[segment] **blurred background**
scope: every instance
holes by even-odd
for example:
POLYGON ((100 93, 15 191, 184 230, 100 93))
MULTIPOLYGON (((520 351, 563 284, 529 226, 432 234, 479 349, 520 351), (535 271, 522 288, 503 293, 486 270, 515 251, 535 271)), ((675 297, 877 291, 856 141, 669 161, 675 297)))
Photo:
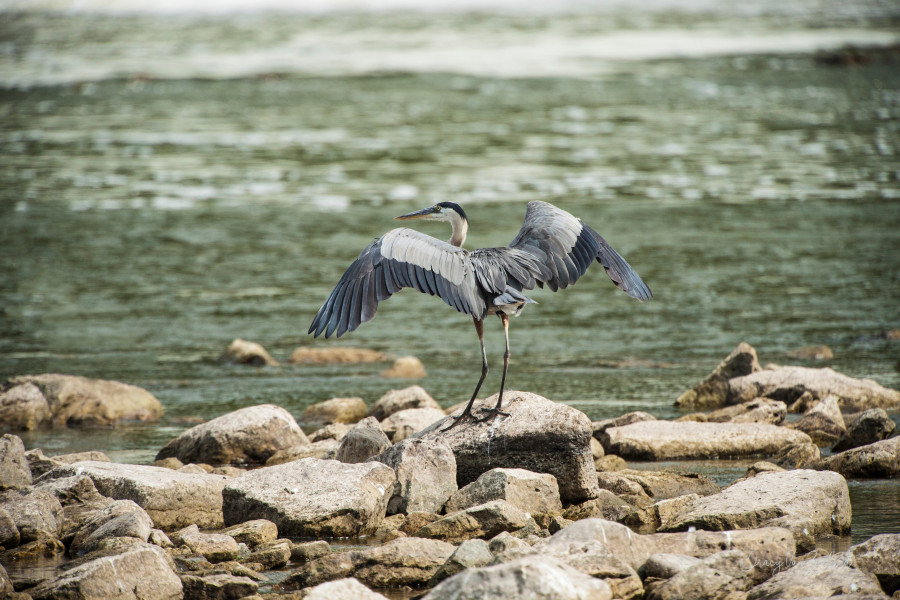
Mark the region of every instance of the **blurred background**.
MULTIPOLYGON (((887 0, 763 0, 739 3, 722 0, 570 1, 561 2, 364 0, 259 2, 146 0, 6 1, 0 8, 0 377, 50 371, 119 380, 147 388, 163 402, 168 415, 158 424, 122 424, 110 430, 41 430, 23 435, 27 447, 42 446, 48 455, 98 448, 119 461, 151 462, 158 449, 190 424, 245 406, 271 401, 299 416, 307 405, 336 396, 361 396, 370 404, 388 390, 419 382, 445 407, 467 399, 481 370, 477 340, 469 319, 430 297, 408 290, 381 305, 377 318, 341 340, 314 340, 305 333, 316 311, 347 266, 369 242, 395 226, 394 216, 447 199, 463 204, 470 217, 469 248, 505 245, 516 235, 529 200, 548 200, 583 218, 624 255, 655 292, 654 300, 639 304, 615 289, 596 266, 576 287, 557 294, 539 290, 522 317, 513 321, 509 385, 574 405, 595 420, 638 409, 674 417, 673 399, 697 382, 742 340, 756 346, 761 361, 824 366, 900 388, 900 342, 890 339, 900 322, 900 4, 887 0), (418 381, 383 379, 384 364, 314 367, 285 364, 298 346, 354 346, 421 358, 429 375, 418 381), (220 364, 216 359, 236 336, 261 343, 284 365, 261 368, 220 364), (821 361, 794 357, 795 350, 827 344, 835 356, 821 361)), ((497 391, 503 347, 502 327, 491 319, 486 338, 492 369, 483 394, 497 391)), ((442 240, 450 236, 445 224, 413 224, 442 240)))

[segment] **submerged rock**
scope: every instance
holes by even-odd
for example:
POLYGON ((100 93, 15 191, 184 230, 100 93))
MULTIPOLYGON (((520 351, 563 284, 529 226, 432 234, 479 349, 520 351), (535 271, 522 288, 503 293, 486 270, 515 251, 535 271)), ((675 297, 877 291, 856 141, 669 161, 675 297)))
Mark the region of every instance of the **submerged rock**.
POLYGON ((895 423, 882 408, 874 408, 862 412, 853 420, 847 430, 832 448, 832 452, 839 452, 867 445, 888 438, 895 429, 895 423))
POLYGON ((406 388, 393 390, 386 393, 377 401, 369 407, 368 416, 375 417, 378 421, 382 421, 394 414, 403 410, 425 408, 440 409, 439 404, 421 386, 415 385, 406 388))
POLYGON ((301 417, 301 423, 314 423, 326 425, 334 423, 353 424, 358 422, 366 417, 367 408, 364 401, 360 397, 335 398, 314 404, 306 408, 301 417))
POLYGON ((900 437, 894 437, 812 461, 807 465, 810 469, 834 471, 848 478, 900 478, 900 437))
POLYGON ((336 364, 382 362, 389 360, 388 356, 383 353, 374 350, 344 347, 322 348, 299 347, 290 355, 289 362, 293 364, 311 364, 315 365, 328 364, 336 364))
MULTIPOLYGON (((508 391, 505 395, 503 408, 510 416, 499 416, 488 421, 463 423, 445 431, 453 417, 449 416, 415 436, 424 440, 443 439, 452 447, 457 463, 457 483, 462 487, 474 481, 483 473, 497 467, 521 468, 540 473, 548 473, 556 477, 563 502, 575 503, 596 497, 599 493, 590 445, 591 423, 585 415, 576 409, 527 392, 508 391)), ((496 403, 496 395, 484 401, 475 401, 474 410, 493 407, 496 403)))
POLYGON ((18 385, 30 383, 39 388, 49 406, 53 421, 71 426, 105 426, 112 425, 121 420, 155 420, 163 415, 162 405, 152 394, 141 388, 119 382, 56 374, 15 376, 9 379, 4 387, 8 388, 18 385))
POLYGON ((184 463, 233 464, 261 464, 278 451, 310 443, 289 411, 271 404, 264 404, 244 408, 231 412, 189 429, 168 443, 156 456, 156 461, 174 456, 184 463))
POLYGON ((449 446, 442 440, 427 441, 418 439, 407 439, 393 445, 370 459, 385 464, 394 470, 396 477, 396 483, 387 508, 387 514, 422 512, 437 513, 457 489, 455 456, 449 446))
POLYGON ((809 550, 814 547, 816 537, 822 534, 842 535, 850 531, 851 509, 846 481, 839 474, 825 471, 797 470, 791 471, 761 473, 752 478, 739 481, 717 494, 699 498, 672 518, 664 529, 670 531, 686 530, 691 527, 714 530, 748 529, 768 526, 783 527, 791 530, 798 548, 809 550))
POLYGON ((731 458, 755 456, 772 456, 787 445, 809 441, 809 437, 804 433, 776 426, 753 423, 713 423, 654 421, 647 421, 609 429, 602 434, 601 442, 608 453, 613 453, 627 459, 648 460, 700 459, 713 458, 731 458))
POLYGON ((676 400, 675 405, 681 408, 701 409, 708 408, 716 408, 725 404, 728 396, 729 385, 728 381, 733 378, 755 373, 761 370, 755 349, 743 341, 702 381, 692 389, 684 393, 676 400))
POLYGON ((231 342, 225 352, 220 356, 219 360, 225 362, 255 366, 279 366, 278 361, 274 360, 260 343, 251 342, 238 338, 231 342))
POLYGON ((375 530, 384 516, 396 478, 392 469, 380 463, 347 464, 336 461, 308 458, 282 465, 267 467, 248 472, 227 482, 222 493, 225 522, 230 525, 254 519, 266 519, 275 523, 281 536, 321 536, 350 537, 367 534, 375 530))

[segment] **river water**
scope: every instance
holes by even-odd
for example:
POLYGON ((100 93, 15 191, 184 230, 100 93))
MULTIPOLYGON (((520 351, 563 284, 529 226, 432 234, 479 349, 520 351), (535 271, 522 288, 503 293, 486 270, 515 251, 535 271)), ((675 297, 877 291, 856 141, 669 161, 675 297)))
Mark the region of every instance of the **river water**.
MULTIPOLYGON (((348 264, 368 242, 396 225, 391 217, 446 199, 464 204, 470 219, 469 248, 507 244, 517 233, 528 200, 548 200, 583 218, 623 254, 655 292, 654 300, 639 304, 614 289, 599 269, 565 292, 535 291, 536 304, 512 322, 509 386, 569 403, 596 420, 636 409, 674 418, 673 400, 707 373, 742 340, 756 346, 762 362, 819 365, 900 388, 900 344, 884 334, 900 327, 900 74, 897 49, 838 66, 817 50, 900 41, 900 6, 889 2, 755 2, 741 8, 717 1, 622 3, 433 3, 425 10, 404 1, 293 4, 269 0, 266 11, 240 12, 238 3, 198 2, 186 13, 175 2, 4 2, 0 30, 0 376, 56 371, 129 382, 153 391, 167 411, 159 424, 122 424, 114 429, 36 431, 21 436, 50 455, 97 448, 119 461, 150 463, 161 446, 193 423, 241 407, 271 401, 299 416, 307 405, 336 396, 360 396, 371 403, 387 390, 411 383, 379 377, 386 365, 251 368, 218 364, 217 357, 234 337, 258 341, 283 362, 296 346, 355 346, 420 357, 429 373, 420 383, 445 407, 468 398, 480 371, 478 344, 470 320, 433 298, 407 291, 382 304, 376 319, 341 340, 314 340, 305 334, 315 312, 348 264), (816 363, 790 358, 797 347, 829 344, 835 358, 816 363)), ((900 529, 900 484, 853 481, 854 539, 900 529)), ((484 393, 497 389, 503 344, 499 322, 488 322, 486 338, 492 369, 484 393)), ((746 467, 714 462, 666 467, 705 470, 727 484, 746 467)), ((445 225, 425 223, 421 230, 446 239, 445 225)))

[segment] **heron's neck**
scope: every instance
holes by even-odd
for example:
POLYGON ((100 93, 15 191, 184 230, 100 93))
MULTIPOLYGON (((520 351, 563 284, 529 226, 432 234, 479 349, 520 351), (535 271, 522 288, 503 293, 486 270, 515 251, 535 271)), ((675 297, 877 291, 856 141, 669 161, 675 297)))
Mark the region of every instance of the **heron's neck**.
POLYGON ((451 217, 450 221, 452 229, 452 234, 449 243, 454 246, 462 247, 466 239, 468 226, 467 221, 457 214, 451 211, 453 216, 451 217))

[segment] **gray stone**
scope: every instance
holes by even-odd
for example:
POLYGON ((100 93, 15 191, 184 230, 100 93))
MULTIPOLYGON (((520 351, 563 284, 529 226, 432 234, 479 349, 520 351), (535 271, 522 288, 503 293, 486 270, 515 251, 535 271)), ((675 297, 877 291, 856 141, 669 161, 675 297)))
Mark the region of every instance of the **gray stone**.
POLYGON ((220 533, 228 535, 235 539, 238 543, 243 543, 252 548, 264 543, 274 542, 278 537, 278 529, 274 522, 263 519, 257 519, 244 522, 225 529, 220 533))
POLYGON ((38 387, 31 383, 26 383, 13 386, 4 392, 0 392, 0 430, 33 430, 51 421, 51 414, 49 405, 38 387))
POLYGON ((784 422, 788 408, 784 402, 763 398, 758 398, 747 402, 722 408, 712 412, 706 415, 706 422, 756 423, 775 425, 780 425, 784 422))
POLYGON ((0 507, 0 547, 7 548, 13 548, 19 545, 21 538, 15 522, 10 514, 4 508, 0 507))
POLYGON ((150 543, 163 548, 173 548, 174 544, 166 534, 162 530, 156 529, 151 529, 151 531, 147 541, 150 543))
POLYGON ((535 473, 524 469, 508 468, 497 468, 483 473, 478 479, 459 490, 451 496, 445 507, 447 514, 495 500, 504 500, 536 518, 551 517, 562 513, 562 508, 558 485, 554 476, 544 473, 535 473))
POLYGON ((286 449, 277 451, 265 461, 266 466, 273 466, 286 463, 291 462, 305 458, 325 458, 330 454, 334 454, 339 445, 339 441, 330 438, 319 440, 309 444, 301 445, 286 449))
POLYGON ((839 474, 826 471, 797 470, 791 471, 762 473, 752 478, 736 483, 717 494, 699 498, 671 519, 664 529, 670 531, 685 530, 691 527, 714 530, 746 529, 766 526, 783 527, 791 530, 798 548, 808 550, 814 548, 816 536, 823 534, 841 535, 850 531, 851 509, 846 481, 839 474))
POLYGON ((217 573, 213 574, 203 575, 184 574, 180 576, 184 592, 185 599, 210 600, 235 600, 253 595, 257 592, 259 584, 248 577, 231 575, 227 573, 217 573))
POLYGON ((894 594, 900 587, 900 534, 879 534, 864 542, 850 548, 849 552, 854 557, 856 568, 876 576, 883 590, 888 594, 894 594))
POLYGON ((712 408, 723 406, 726 402, 729 389, 728 383, 730 379, 755 373, 761 370, 757 357, 755 349, 743 341, 702 381, 692 389, 682 394, 675 402, 676 406, 683 408, 712 408))
POLYGON ((821 455, 819 448, 811 439, 806 439, 787 444, 775 454, 771 458, 772 463, 784 469, 805 468, 819 459, 821 455))
POLYGON ((359 463, 364 462, 370 458, 379 454, 391 446, 391 442, 382 430, 378 422, 372 417, 367 417, 352 427, 342 439, 335 455, 336 460, 346 463, 359 463))
POLYGON ((352 576, 366 585, 380 588, 421 585, 427 583, 454 552, 455 548, 450 544, 436 540, 403 537, 393 540, 383 545, 324 556, 302 565, 292 573, 284 585, 288 590, 317 585, 323 582, 352 576))
POLYGON ((156 527, 170 530, 193 524, 206 528, 222 528, 222 489, 230 479, 219 475, 182 473, 161 467, 89 461, 58 467, 43 476, 46 480, 83 474, 91 478, 98 491, 105 496, 116 499, 126 499, 134 501, 148 513, 156 527))
POLYGON ((138 387, 118 382, 55 374, 13 376, 7 381, 6 388, 27 383, 31 383, 38 387, 48 404, 55 422, 72 426, 102 426, 115 424, 118 420, 154 420, 163 415, 162 404, 149 392, 138 387))
POLYGON ((335 423, 353 424, 365 418, 367 410, 364 400, 358 397, 335 398, 309 406, 304 411, 300 420, 305 423, 319 423, 324 425, 335 423))
POLYGON ((701 562, 701 559, 694 557, 668 553, 655 553, 649 557, 643 566, 642 573, 645 578, 662 579, 669 579, 679 573, 692 566, 701 562))
POLYGON ((310 542, 293 544, 291 548, 291 559, 295 562, 306 562, 329 554, 331 551, 329 544, 324 539, 310 542))
POLYGON ((534 522, 529 515, 504 500, 496 500, 450 514, 425 526, 416 533, 416 537, 435 538, 453 542, 458 542, 477 537, 491 537, 503 531, 516 531, 524 528, 534 522))
POLYGON ((492 538, 489 542, 489 549, 492 554, 499 554, 512 551, 530 549, 530 545, 522 539, 515 537, 507 531, 503 531, 492 538))
POLYGON ((683 569, 661 584, 653 587, 646 596, 647 600, 680 600, 686 598, 694 600, 719 600, 735 592, 743 592, 753 585, 752 577, 753 565, 745 553, 739 550, 730 550, 711 555, 683 569))
POLYGON ((894 437, 816 460, 810 462, 807 467, 811 469, 834 471, 848 478, 895 478, 900 477, 900 437, 894 437))
POLYGON ((56 539, 60 537, 62 513, 62 507, 57 498, 46 490, 32 488, 20 490, 10 490, 0 493, 0 508, 4 509, 12 520, 19 534, 21 544, 45 538, 56 539))
POLYGON ((510 598, 568 600, 610 600, 613 596, 611 589, 604 581, 593 578, 551 558, 529 556, 506 563, 487 567, 467 569, 447 579, 434 588, 423 600, 459 600, 466 598, 485 600, 505 600, 510 598))
POLYGON ((464 541, 455 549, 453 553, 434 575, 428 584, 432 586, 468 568, 486 566, 491 563, 494 558, 488 543, 484 540, 476 538, 464 541))
POLYGON ((270 404, 264 404, 244 408, 231 412, 189 429, 168 443, 156 456, 157 461, 174 456, 184 463, 233 464, 261 464, 278 451, 310 443, 290 413, 283 408, 270 404))
POLYGON ((653 421, 658 420, 654 416, 642 411, 633 411, 622 415, 618 417, 597 421, 593 421, 591 425, 592 429, 592 434, 595 439, 599 441, 603 433, 608 429, 615 427, 619 427, 645 421, 653 421))
POLYGON ((378 461, 392 468, 396 476, 396 483, 387 508, 387 514, 418 512, 437 513, 457 489, 456 474, 456 462, 452 450, 442 439, 428 441, 417 439, 407 439, 391 446, 383 452, 371 458, 370 461, 378 461))
POLYGON ((579 504, 575 504, 566 508, 562 515, 566 520, 577 521, 588 518, 600 518, 615 521, 621 521, 634 512, 633 506, 609 490, 601 489, 598 497, 579 504))
POLYGON ((212 563, 221 562, 235 559, 239 553, 239 547, 237 541, 229 535, 221 533, 201 533, 196 525, 192 525, 173 534, 172 539, 175 543, 187 546, 192 552, 203 556, 212 563))
POLYGON ((352 578, 346 578, 320 584, 314 587, 304 590, 303 600, 388 600, 385 596, 370 590, 364 585, 352 578))
POLYGON ((835 396, 829 396, 810 409, 797 421, 789 424, 790 427, 807 433, 815 444, 821 447, 832 445, 847 431, 835 396))
POLYGON ((0 491, 10 489, 19 489, 32 485, 32 473, 25 455, 24 445, 21 439, 17 436, 5 433, 0 439, 0 491))
MULTIPOLYGON (((577 503, 596 497, 599 493, 590 445, 591 423, 585 415, 576 409, 527 392, 507 391, 505 395, 503 408, 510 416, 499 416, 488 421, 462 424, 446 431, 452 417, 448 417, 415 436, 425 440, 444 439, 453 450, 457 464, 457 483, 461 487, 474 481, 483 473, 497 467, 521 468, 540 473, 548 473, 556 477, 562 500, 568 503, 577 503)), ((474 410, 493 407, 496 403, 496 395, 484 401, 475 401, 474 410)))
POLYGON ((853 567, 851 558, 845 553, 832 555, 798 562, 786 570, 776 573, 767 581, 749 590, 746 600, 780 600, 784 599, 845 596, 856 598, 871 596, 883 598, 883 593, 875 576, 853 567))
POLYGON ((151 519, 144 510, 132 501, 128 500, 116 500, 95 514, 81 525, 75 533, 69 551, 74 556, 80 556, 88 553, 98 548, 103 539, 114 537, 132 537, 145 542, 148 541, 152 527, 151 519))
POLYGON ((668 471, 648 471, 628 469, 609 473, 598 474, 598 480, 601 487, 619 494, 630 493, 631 489, 626 487, 627 482, 637 487, 633 493, 641 494, 655 501, 672 498, 689 494, 707 495, 715 493, 721 490, 712 480, 705 476, 693 473, 682 474, 668 471))
POLYGON ((390 391, 385 394, 368 409, 368 415, 382 421, 394 414, 403 410, 427 408, 440 409, 439 405, 421 386, 416 385, 405 388, 390 391))
POLYGON ((395 482, 394 470, 377 462, 354 464, 308 458, 281 465, 253 470, 229 481, 223 491, 225 524, 234 524, 254 519, 266 519, 276 524, 281 535, 294 536, 318 536, 353 537, 374 531, 384 516, 395 482))
POLYGON ((28 591, 34 600, 57 600, 63 598, 70 600, 82 600, 106 598, 121 600, 181 600, 183 593, 181 581, 171 568, 165 551, 155 546, 135 541, 136 545, 122 553, 96 558, 64 572, 52 579, 46 581, 28 591))
POLYGON ((244 562, 261 564, 264 570, 278 569, 286 565, 291 558, 292 554, 292 542, 287 539, 281 539, 273 542, 269 542, 258 546, 251 554, 242 559, 244 562))
POLYGON ((40 448, 34 448, 24 453, 33 478, 36 479, 45 473, 65 463, 63 463, 46 456, 40 448))
POLYGON ((307 437, 313 443, 325 440, 333 440, 336 442, 340 441, 349 430, 350 426, 343 423, 333 423, 317 429, 307 437))
POLYGON ((219 358, 220 361, 224 362, 254 366, 276 366, 280 363, 273 359, 263 346, 258 343, 237 338, 231 342, 226 350, 219 358))
POLYGON ((883 408, 875 408, 864 411, 858 415, 832 449, 833 452, 840 452, 880 441, 889 437, 895 428, 895 424, 883 408))
POLYGON ((822 400, 831 395, 835 395, 841 412, 858 412, 873 408, 892 408, 900 406, 900 391, 884 388, 871 379, 855 379, 836 372, 829 368, 821 369, 790 366, 773 369, 768 369, 728 381, 727 404, 735 404, 763 396, 790 404, 805 392, 809 392, 814 399, 822 400))
POLYGON ((657 421, 647 421, 609 429, 602 434, 601 442, 607 451, 627 459, 649 460, 704 459, 718 459, 757 456, 772 456, 786 445, 810 441, 805 433, 777 426, 752 423, 712 423, 657 421))
POLYGON ((397 443, 426 428, 446 416, 443 410, 439 408, 413 408, 396 412, 383 420, 380 424, 383 431, 390 438, 393 443, 397 443))

